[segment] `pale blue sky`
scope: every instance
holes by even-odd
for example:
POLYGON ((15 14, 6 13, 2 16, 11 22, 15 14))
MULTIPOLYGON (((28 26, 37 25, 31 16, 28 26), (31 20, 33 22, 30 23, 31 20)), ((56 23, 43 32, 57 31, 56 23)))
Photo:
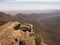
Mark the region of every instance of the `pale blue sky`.
POLYGON ((41 0, 43 1, 39 0, 32 0, 34 1, 30 0, 0 0, 0 11, 5 10, 43 10, 56 9, 60 9, 60 1, 58 0, 41 0))

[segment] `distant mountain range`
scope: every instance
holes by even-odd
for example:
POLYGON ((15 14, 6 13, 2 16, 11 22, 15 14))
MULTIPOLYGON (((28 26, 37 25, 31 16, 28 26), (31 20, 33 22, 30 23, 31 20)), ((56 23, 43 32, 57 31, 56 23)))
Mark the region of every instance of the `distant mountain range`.
POLYGON ((14 10, 12 11, 3 11, 1 12, 6 12, 4 13, 15 15, 19 13, 26 14, 36 13, 40 13, 38 14, 43 13, 49 13, 60 12, 60 10, 14 10))

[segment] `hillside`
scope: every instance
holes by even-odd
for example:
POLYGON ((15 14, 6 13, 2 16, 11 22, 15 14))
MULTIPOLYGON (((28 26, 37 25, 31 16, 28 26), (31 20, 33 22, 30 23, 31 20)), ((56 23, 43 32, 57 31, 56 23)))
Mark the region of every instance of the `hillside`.
POLYGON ((10 21, 12 17, 10 14, 5 14, 4 12, 0 12, 0 25, 4 25, 3 24, 10 21))
POLYGON ((44 20, 45 26, 46 24, 46 30, 45 28, 46 34, 47 32, 46 38, 48 41, 46 42, 49 42, 53 45, 59 45, 60 43, 60 35, 59 37, 60 31, 60 16, 55 16, 57 17, 54 17, 44 20), (52 43, 52 41, 53 41, 53 42, 52 43))

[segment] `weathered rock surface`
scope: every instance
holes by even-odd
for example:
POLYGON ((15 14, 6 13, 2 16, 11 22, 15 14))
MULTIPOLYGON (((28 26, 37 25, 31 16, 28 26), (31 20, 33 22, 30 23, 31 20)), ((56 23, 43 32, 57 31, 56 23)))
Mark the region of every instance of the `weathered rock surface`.
POLYGON ((33 33, 33 25, 31 24, 25 23, 27 24, 21 24, 18 22, 10 22, 0 27, 0 45, 35 45, 35 41, 33 36, 28 36, 33 33))

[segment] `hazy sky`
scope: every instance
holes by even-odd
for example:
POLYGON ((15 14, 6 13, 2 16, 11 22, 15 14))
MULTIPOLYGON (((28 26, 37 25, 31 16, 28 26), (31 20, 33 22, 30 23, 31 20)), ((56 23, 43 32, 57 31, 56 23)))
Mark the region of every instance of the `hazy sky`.
POLYGON ((45 10, 56 9, 60 9, 60 0, 0 0, 0 11, 7 10, 45 10))

